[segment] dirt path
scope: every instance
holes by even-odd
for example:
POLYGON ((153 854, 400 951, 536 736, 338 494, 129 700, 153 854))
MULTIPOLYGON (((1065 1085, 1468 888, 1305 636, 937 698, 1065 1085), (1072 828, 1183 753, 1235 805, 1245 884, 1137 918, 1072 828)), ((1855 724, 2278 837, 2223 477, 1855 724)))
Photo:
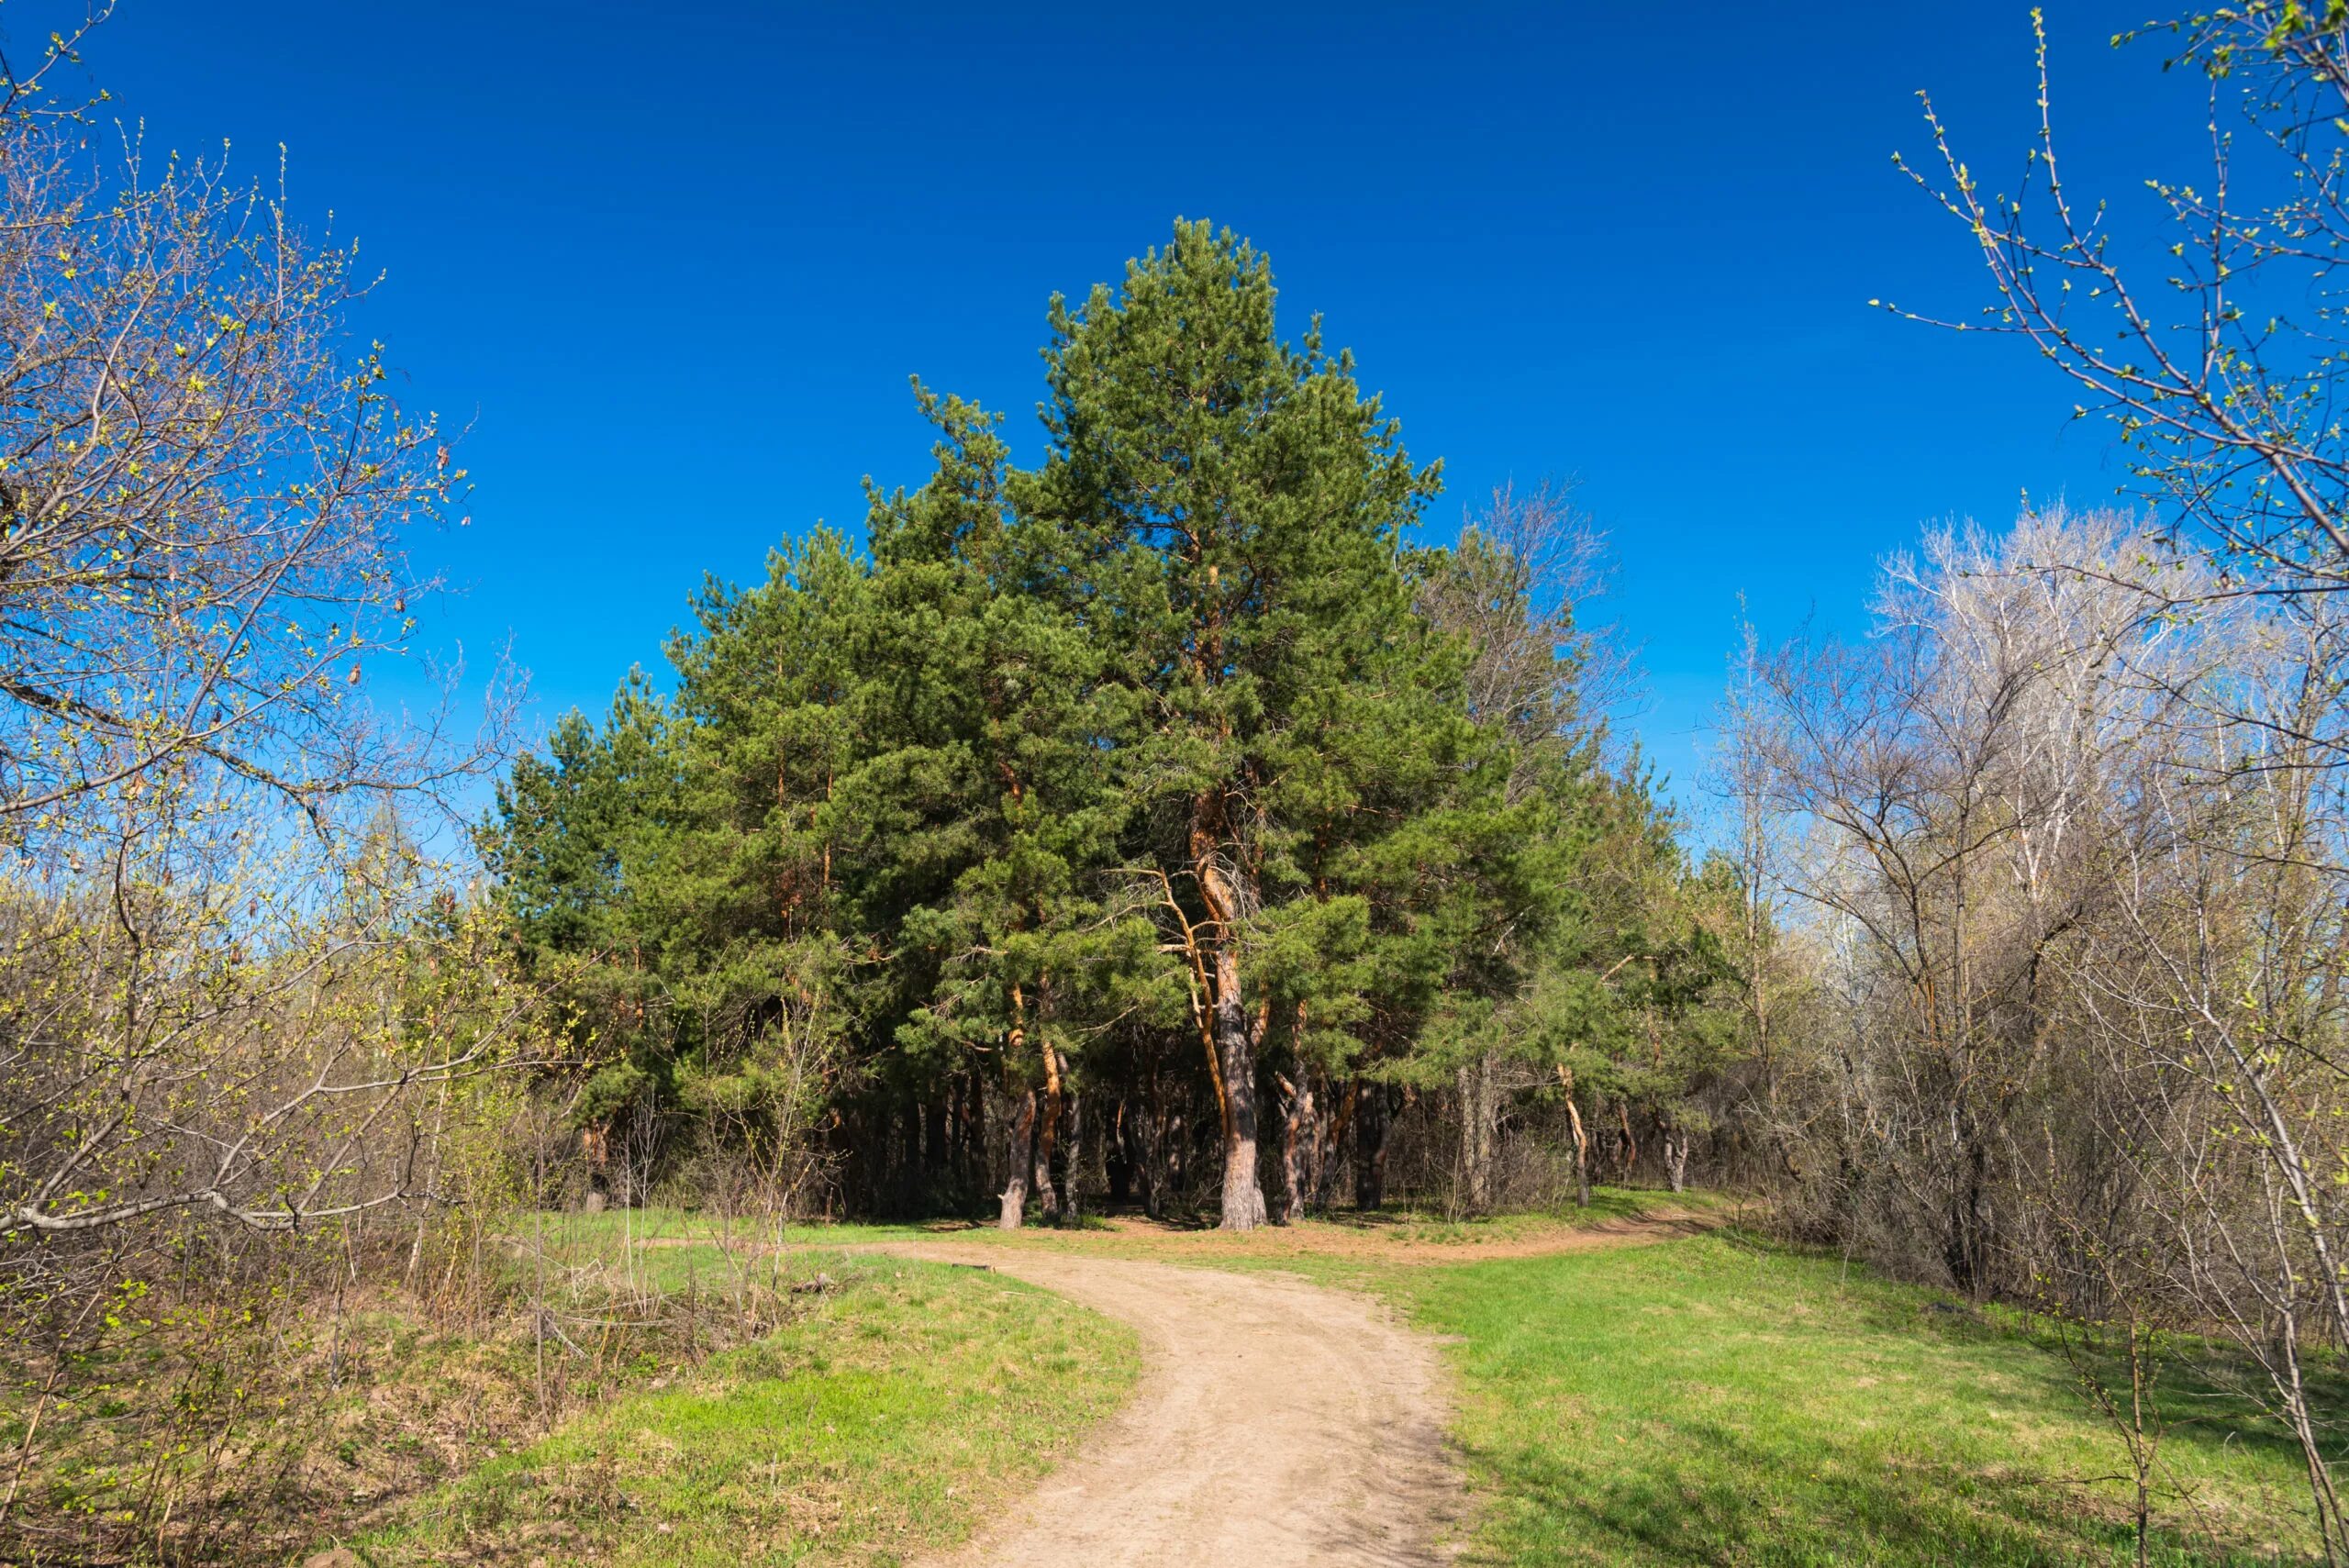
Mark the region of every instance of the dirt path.
POLYGON ((1138 1396, 1078 1457, 1052 1474, 1036 1494, 936 1568, 1108 1568, 1120 1564, 1249 1568, 1419 1568, 1446 1561, 1437 1540, 1460 1510, 1460 1485, 1445 1449, 1442 1373, 1434 1346, 1400 1328, 1371 1299, 1275 1276, 1232 1273, 1134 1260, 945 1243, 919 1243, 886 1249, 907 1256, 993 1268, 1124 1321, 1139 1331, 1145 1361, 1138 1396))
POLYGON ((1241 1236, 1212 1229, 1185 1229, 1126 1216, 1100 1222, 1113 1237, 1140 1240, 1162 1256, 1211 1260, 1219 1256, 1247 1256, 1258 1260, 1312 1255, 1401 1265, 1454 1265, 1647 1245, 1709 1232, 1731 1221, 1731 1214, 1660 1207, 1648 1212, 1502 1238, 1438 1240, 1380 1228, 1327 1224, 1265 1227, 1241 1236))

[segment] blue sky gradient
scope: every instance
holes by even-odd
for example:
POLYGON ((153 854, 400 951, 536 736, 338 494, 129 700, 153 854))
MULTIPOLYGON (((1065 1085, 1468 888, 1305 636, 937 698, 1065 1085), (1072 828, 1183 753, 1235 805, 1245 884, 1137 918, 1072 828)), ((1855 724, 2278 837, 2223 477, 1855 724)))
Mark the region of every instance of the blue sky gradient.
MULTIPOLYGON (((1859 628, 1876 561, 1937 518, 2010 519, 2021 495, 2099 502, 2120 480, 2107 428, 2071 422, 2069 390, 2020 344, 1930 330, 1869 310, 1872 295, 1964 314, 1986 297, 1967 238, 1892 169, 1892 152, 1931 153, 1913 94, 1928 87, 1994 188, 2019 172, 2033 117, 2030 17, 2025 4, 1074 7, 297 0, 128 1, 87 49, 90 69, 156 143, 192 151, 230 140, 242 168, 272 176, 284 142, 296 213, 358 239, 387 276, 361 325, 388 343, 416 401, 470 428, 473 525, 416 540, 416 556, 462 587, 427 627, 434 645, 480 653, 507 640, 532 674, 540 725, 575 704, 597 714, 630 663, 651 664, 702 574, 755 576, 770 546, 822 520, 856 527, 862 478, 918 484, 928 440, 907 377, 1008 410, 1020 455, 1035 456, 1045 299, 1116 275, 1181 214, 1229 224, 1271 253, 1291 332, 1317 310, 1401 422, 1414 457, 1444 459, 1448 491, 1430 517, 1440 539, 1497 483, 1574 479, 1620 563, 1607 617, 1641 649, 1648 697, 1634 727, 1684 797, 1693 795, 1742 597, 1765 636, 1859 628)), ((2159 43, 2108 47, 2141 10, 2053 0, 2048 17, 2071 181, 2112 196, 2123 228, 2155 236, 2144 178, 2197 169, 2201 83, 2162 72, 2159 43)), ((36 37, 34 3, 0 19, 36 37)))

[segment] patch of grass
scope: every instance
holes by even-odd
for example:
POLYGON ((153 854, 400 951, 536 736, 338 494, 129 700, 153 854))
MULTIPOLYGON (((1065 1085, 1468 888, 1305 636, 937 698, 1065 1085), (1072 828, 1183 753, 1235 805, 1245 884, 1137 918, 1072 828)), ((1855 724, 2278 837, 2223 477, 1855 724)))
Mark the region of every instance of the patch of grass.
MULTIPOLYGON (((1030 1486, 1094 1420, 1115 1407, 1139 1372, 1131 1333, 1065 1301, 994 1274, 888 1258, 823 1258, 833 1282, 805 1315, 765 1340, 722 1354, 668 1385, 618 1397, 573 1419, 542 1440, 490 1462, 408 1508, 397 1525, 351 1543, 372 1562, 519 1561, 621 1565, 891 1563, 959 1538, 996 1497, 1030 1486)), ((663 1256, 652 1267, 686 1266, 663 1256)))
POLYGON ((613 1261, 633 1248, 651 1253, 690 1240, 722 1242, 734 1251, 840 1247, 896 1241, 948 1240, 1001 1245, 1076 1249, 1108 1254, 1180 1258, 1168 1243, 1183 1243, 1241 1257, 1342 1250, 1351 1240, 1428 1247, 1531 1246, 1557 1238, 1663 1216, 1731 1217, 1738 1200, 1716 1194, 1598 1187, 1589 1208, 1569 1207, 1466 1219, 1449 1217, 1439 1208, 1398 1205, 1365 1213, 1342 1208, 1293 1226, 1269 1226, 1243 1236, 1215 1229, 1210 1220, 1152 1222, 1133 1215, 1085 1217, 1060 1227, 1034 1224, 1008 1233, 977 1219, 934 1219, 895 1223, 823 1222, 780 1227, 668 1207, 544 1216, 545 1237, 551 1254, 613 1261))
MULTIPOLYGON (((1373 1284, 1450 1342, 1462 1384, 1457 1436, 1487 1507, 1467 1561, 1492 1564, 2050 1564, 2130 1561, 2126 1462, 2118 1439, 2087 1412, 2068 1363, 2018 1324, 1935 1309, 1929 1293, 1844 1273, 1832 1262, 1713 1235, 1640 1248, 1380 1273, 1373 1284)), ((2278 1434, 2240 1425, 2180 1422, 2162 1455, 2193 1500, 2163 1499, 2161 1562, 2170 1564, 2299 1562, 2313 1547, 2299 1519, 2301 1471, 2278 1434)))

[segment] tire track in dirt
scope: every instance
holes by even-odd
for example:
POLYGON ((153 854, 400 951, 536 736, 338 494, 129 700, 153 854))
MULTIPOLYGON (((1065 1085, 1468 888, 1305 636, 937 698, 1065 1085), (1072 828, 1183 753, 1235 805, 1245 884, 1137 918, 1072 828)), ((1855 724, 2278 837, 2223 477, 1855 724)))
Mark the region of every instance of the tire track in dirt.
POLYGON ((1135 1399, 1034 1493, 958 1551, 929 1560, 934 1568, 1424 1568, 1449 1561, 1441 1542, 1464 1508, 1460 1478, 1446 1446, 1443 1373, 1435 1345, 1401 1327, 1373 1299, 1265 1273, 1243 1274, 1137 1260, 945 1243, 911 1243, 885 1249, 908 1257, 994 1269, 1128 1323, 1141 1337, 1144 1368, 1135 1399))

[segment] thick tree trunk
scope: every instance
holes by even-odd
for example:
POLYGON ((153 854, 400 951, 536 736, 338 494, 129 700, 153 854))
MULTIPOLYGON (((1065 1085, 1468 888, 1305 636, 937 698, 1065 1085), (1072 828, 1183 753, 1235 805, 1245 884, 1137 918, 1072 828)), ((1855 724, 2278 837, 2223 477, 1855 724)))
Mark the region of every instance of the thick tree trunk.
POLYGON ((1315 1097, 1309 1075, 1301 1072, 1295 1084, 1284 1079, 1283 1144, 1284 1207, 1281 1218, 1285 1225, 1305 1218, 1313 1186, 1312 1166, 1317 1156, 1319 1136, 1315 1097))
POLYGON ((1006 1163, 1008 1171, 1007 1184, 1000 1195, 1001 1207, 997 1222, 999 1229, 1016 1229, 1021 1228, 1032 1164, 1033 1136, 1038 1111, 1036 1094, 1031 1090, 1024 1094, 1020 1112, 1008 1131, 1006 1163))
POLYGON ((1218 971, 1229 970, 1227 999, 1219 999, 1216 1012, 1216 1039, 1224 1084, 1223 1173, 1220 1214, 1221 1229, 1250 1230, 1266 1222, 1266 1208, 1257 1174, 1258 1142, 1253 1042, 1239 1000, 1236 956, 1227 947, 1218 954, 1218 971))
POLYGON ((1036 1120, 1036 1202, 1047 1225, 1060 1225, 1060 1189, 1052 1186, 1052 1154, 1060 1146, 1060 1124, 1069 1104, 1060 1081, 1060 1055, 1046 1043, 1043 1051, 1043 1108, 1036 1120))
POLYGON ((1686 1172, 1690 1142, 1687 1131, 1675 1124, 1666 1124, 1662 1135, 1662 1152, 1670 1188, 1675 1195, 1684 1192, 1686 1187, 1686 1172))
POLYGON ((1249 1230, 1265 1222, 1266 1209, 1257 1173, 1256 1034, 1243 1006, 1238 951, 1243 900, 1224 851, 1228 838, 1225 799, 1219 790, 1208 790, 1193 801, 1187 847, 1190 865, 1208 918, 1197 933, 1186 939, 1208 953, 1199 980, 1206 984, 1212 1011, 1208 1039, 1220 1101, 1223 1160, 1220 1224, 1226 1229, 1249 1230))
POLYGON ((1460 1102, 1463 1197, 1468 1211, 1480 1214, 1491 1211, 1495 1198, 1495 1136, 1497 1116, 1494 1062, 1490 1056, 1480 1056, 1457 1070, 1460 1102))

